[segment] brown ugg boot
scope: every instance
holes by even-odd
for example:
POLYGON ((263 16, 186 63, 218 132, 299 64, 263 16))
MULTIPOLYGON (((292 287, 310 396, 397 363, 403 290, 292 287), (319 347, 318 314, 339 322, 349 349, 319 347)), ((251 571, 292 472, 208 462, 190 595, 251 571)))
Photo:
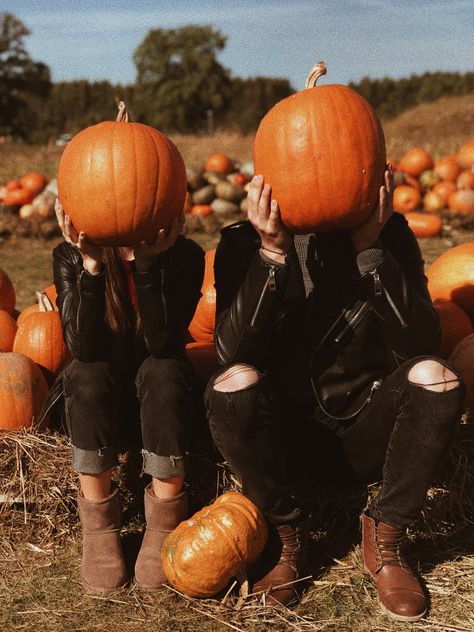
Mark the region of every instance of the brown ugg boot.
POLYGON ((128 581, 127 572, 120 540, 121 510, 117 489, 111 495, 100 501, 86 500, 80 491, 78 497, 78 510, 83 529, 83 542, 81 568, 81 578, 85 587, 89 592, 98 593, 109 593, 124 587, 128 581))
POLYGON ((382 607, 392 619, 409 622, 419 620, 425 613, 427 609, 427 600, 419 581, 414 574, 403 555, 403 545, 406 531, 397 529, 382 522, 377 523, 366 514, 361 514, 362 534, 362 550, 365 570, 371 575, 375 582, 382 607))
POLYGON ((303 521, 298 524, 270 525, 269 532, 269 537, 262 556, 253 585, 252 593, 259 593, 264 592, 266 596, 266 602, 270 605, 279 605, 289 606, 298 603, 302 586, 299 580, 307 557, 308 535, 308 521, 303 521))
POLYGON ((135 578, 137 585, 140 589, 151 591, 159 590, 167 580, 162 569, 161 558, 161 548, 166 537, 187 515, 187 492, 182 492, 171 499, 161 499, 155 496, 151 483, 145 488, 144 503, 145 507, 146 529, 142 544, 135 564, 135 578))

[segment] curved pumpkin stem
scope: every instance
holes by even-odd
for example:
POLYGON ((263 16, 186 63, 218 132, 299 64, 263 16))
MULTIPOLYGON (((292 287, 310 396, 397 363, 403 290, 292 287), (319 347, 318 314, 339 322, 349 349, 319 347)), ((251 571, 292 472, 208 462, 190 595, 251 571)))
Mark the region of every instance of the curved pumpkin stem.
POLYGON ((316 83, 319 78, 327 73, 326 64, 322 61, 318 61, 312 68, 306 80, 305 85, 306 89, 310 88, 315 87, 316 83))
POLYGON ((249 594, 249 581, 245 569, 239 569, 236 574, 236 578, 240 585, 239 596, 238 600, 235 607, 236 609, 240 609, 244 606, 245 601, 249 594))
POLYGON ((36 294, 39 306, 39 311, 44 312, 50 312, 55 311, 54 308, 53 304, 49 297, 47 296, 46 292, 42 291, 44 292, 36 292, 36 294))
POLYGON ((130 122, 130 119, 129 114, 126 108, 126 105, 124 101, 120 101, 118 105, 118 112, 116 120, 118 122, 130 122))

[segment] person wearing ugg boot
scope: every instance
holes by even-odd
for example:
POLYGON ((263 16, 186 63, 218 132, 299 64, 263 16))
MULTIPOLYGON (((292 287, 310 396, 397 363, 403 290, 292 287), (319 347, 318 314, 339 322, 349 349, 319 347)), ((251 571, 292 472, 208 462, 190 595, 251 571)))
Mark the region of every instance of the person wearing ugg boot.
POLYGON ((180 235, 183 218, 177 218, 167 234, 161 229, 155 243, 121 248, 102 248, 89 241, 84 233, 78 233, 58 201, 55 211, 65 240, 53 250, 54 279, 65 341, 72 357, 50 394, 51 403, 63 396, 67 431, 71 441, 73 466, 79 477, 78 509, 83 531, 81 578, 87 590, 97 593, 106 593, 122 588, 129 580, 120 541, 121 511, 119 496, 111 481, 120 449, 142 444, 143 472, 152 478, 144 494, 146 530, 135 567, 136 584, 144 590, 158 590, 165 580, 161 565, 161 548, 164 537, 187 516, 187 496, 183 489, 194 414, 199 405, 202 388, 185 351, 186 332, 199 299, 204 270, 204 253, 196 243, 180 235))
POLYGON ((427 597, 420 581, 404 557, 403 544, 407 527, 418 517, 437 465, 447 453, 464 409, 464 388, 455 368, 436 356, 440 334, 439 319, 428 293, 419 246, 404 217, 392 210, 393 177, 388 169, 381 184, 379 201, 370 218, 355 230, 293 236, 281 222, 277 200, 272 200, 271 187, 256 175, 249 187, 248 220, 223 228, 215 259, 216 309, 215 343, 222 367, 209 381, 205 395, 210 428, 217 447, 241 481, 243 492, 263 511, 269 522, 269 539, 259 566, 255 569, 253 592, 266 594, 266 603, 288 605, 298 601, 305 564, 308 539, 308 514, 295 493, 301 484, 328 481, 382 481, 381 491, 361 517, 364 567, 374 580, 383 609, 395 620, 416 621, 427 611, 427 597))

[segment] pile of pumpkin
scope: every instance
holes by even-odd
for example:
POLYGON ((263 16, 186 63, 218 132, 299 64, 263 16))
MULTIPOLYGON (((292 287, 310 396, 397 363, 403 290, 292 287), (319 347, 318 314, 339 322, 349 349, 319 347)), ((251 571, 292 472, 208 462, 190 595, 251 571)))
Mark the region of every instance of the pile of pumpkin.
POLYGON ((394 210, 404 213, 411 228, 417 237, 432 237, 441 234, 443 222, 440 213, 444 213, 450 217, 474 213, 474 139, 462 145, 457 153, 448 155, 435 160, 425 149, 418 147, 410 148, 399 162, 388 159, 395 173, 394 210))
POLYGON ((50 217, 54 214, 54 205, 57 194, 57 182, 54 178, 48 183, 47 179, 44 174, 37 172, 29 172, 19 179, 8 181, 4 186, 0 187, 0 208, 18 213, 20 219, 31 220, 33 219, 41 221, 50 217))
POLYGON ((253 174, 253 163, 246 163, 241 166, 224 153, 218 153, 210 156, 201 168, 186 166, 187 190, 184 209, 186 214, 194 216, 205 217, 212 214, 218 219, 226 220, 236 218, 242 213, 247 213, 247 200, 248 184, 253 174))

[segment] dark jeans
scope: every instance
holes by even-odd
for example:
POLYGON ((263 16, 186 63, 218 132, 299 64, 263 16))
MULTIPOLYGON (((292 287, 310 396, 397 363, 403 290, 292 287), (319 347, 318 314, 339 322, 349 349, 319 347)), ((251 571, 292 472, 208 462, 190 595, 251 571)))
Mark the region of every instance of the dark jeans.
POLYGON ((135 376, 125 374, 124 370, 106 362, 84 362, 74 359, 66 368, 63 375, 63 386, 67 429, 73 448, 73 466, 76 471, 86 474, 101 473, 116 464, 119 447, 143 446, 144 472, 154 477, 165 478, 185 475, 186 459, 190 446, 191 428, 196 408, 198 381, 191 366, 181 360, 165 358, 160 360, 151 356, 143 361, 135 376))
POLYGON ((349 477, 368 482, 383 480, 381 491, 369 511, 373 517, 396 527, 403 528, 416 519, 421 509, 436 467, 448 450, 456 431, 463 410, 464 388, 462 384, 446 392, 436 392, 410 382, 407 373, 419 360, 430 359, 445 363, 437 358, 416 358, 405 363, 385 379, 375 392, 371 401, 356 418, 349 422, 317 421, 314 415, 285 402, 283 393, 274 390, 269 379, 265 375, 254 385, 243 390, 228 393, 216 391, 213 386, 215 375, 206 388, 205 399, 211 432, 218 449, 241 480, 243 491, 275 523, 293 520, 299 513, 291 494, 291 488, 301 482, 329 480, 345 480, 349 477))

